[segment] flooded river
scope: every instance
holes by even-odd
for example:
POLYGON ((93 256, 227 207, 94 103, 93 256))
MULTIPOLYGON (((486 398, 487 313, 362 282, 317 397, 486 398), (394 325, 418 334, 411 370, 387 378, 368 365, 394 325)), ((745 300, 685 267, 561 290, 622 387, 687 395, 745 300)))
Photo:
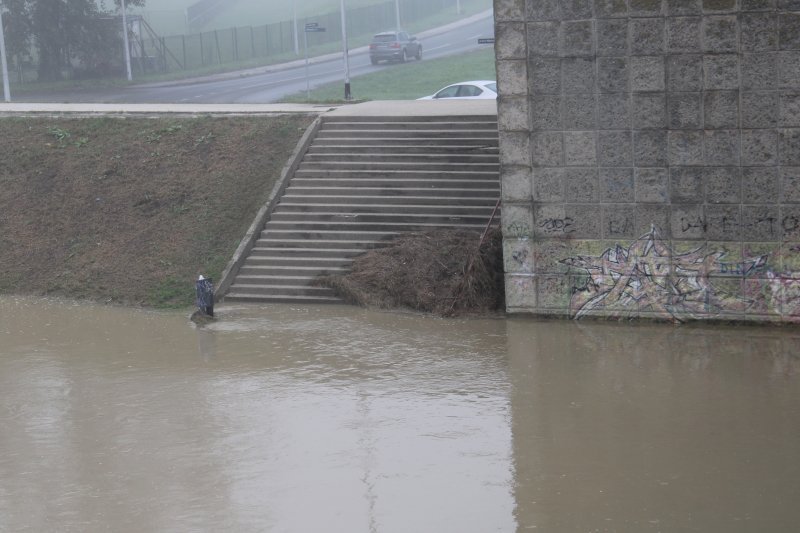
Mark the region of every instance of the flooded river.
POLYGON ((348 307, 222 306, 216 323, 197 329, 187 319, 188 312, 158 312, 31 299, 0 298, 0 531, 119 532, 254 531, 277 532, 615 532, 677 531, 796 532, 800 509, 800 329, 538 321, 528 318, 446 320, 348 307))

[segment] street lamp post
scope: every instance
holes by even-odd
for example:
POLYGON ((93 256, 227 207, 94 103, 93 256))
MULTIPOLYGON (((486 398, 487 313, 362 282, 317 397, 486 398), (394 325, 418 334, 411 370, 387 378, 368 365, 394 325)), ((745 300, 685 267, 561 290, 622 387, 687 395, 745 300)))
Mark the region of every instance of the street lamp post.
POLYGON ((132 81, 131 61, 130 54, 130 49, 128 33, 128 28, 126 14, 126 9, 125 0, 121 0, 122 19, 123 25, 123 35, 125 51, 125 56, 127 75, 127 80, 132 81))
POLYGON ((342 34, 343 51, 345 84, 344 95, 345 100, 351 100, 350 80, 349 75, 349 66, 348 49, 346 29, 346 15, 345 0, 340 0, 342 34))
POLYGON ((401 29, 400 8, 399 5, 399 0, 395 0, 396 23, 396 29, 399 30, 401 29))
MULTIPOLYGON (((293 27, 294 45, 295 55, 299 55, 299 49, 298 28, 296 8, 296 4, 295 0, 292 0, 292 11, 293 27)), ((304 37, 305 39, 305 32, 304 37)))
POLYGON ((10 92, 10 88, 7 63, 5 43, 3 27, 2 13, 2 5, 0 5, 0 61, 2 64, 2 72, 3 80, 4 98, 5 102, 11 102, 10 92))
POLYGON ((310 101, 310 86, 308 69, 309 67, 308 49, 307 38, 308 29, 306 26, 304 33, 304 43, 305 65, 306 91, 306 101, 310 101))

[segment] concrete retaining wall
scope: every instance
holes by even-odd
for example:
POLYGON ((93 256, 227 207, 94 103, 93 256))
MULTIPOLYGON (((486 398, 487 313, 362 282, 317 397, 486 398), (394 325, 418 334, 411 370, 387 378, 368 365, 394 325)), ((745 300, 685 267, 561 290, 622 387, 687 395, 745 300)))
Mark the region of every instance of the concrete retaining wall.
POLYGON ((495 0, 497 73, 501 96, 498 106, 502 175, 507 311, 554 315, 781 321, 800 321, 800 0, 495 0))

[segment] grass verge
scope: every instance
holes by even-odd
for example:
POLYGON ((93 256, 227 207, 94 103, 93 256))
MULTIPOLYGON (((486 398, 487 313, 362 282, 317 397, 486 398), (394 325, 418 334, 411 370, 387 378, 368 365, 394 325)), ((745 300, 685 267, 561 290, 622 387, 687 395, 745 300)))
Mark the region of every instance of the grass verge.
MULTIPOLYGON (((496 79, 494 48, 489 47, 458 56, 431 60, 414 61, 398 65, 373 73, 356 77, 351 79, 351 89, 354 98, 360 101, 369 100, 410 100, 431 94, 444 86, 463 80, 496 79)), ((305 91, 291 95, 280 101, 286 103, 342 103, 342 82, 336 82, 319 87, 310 92, 307 99, 305 91)))

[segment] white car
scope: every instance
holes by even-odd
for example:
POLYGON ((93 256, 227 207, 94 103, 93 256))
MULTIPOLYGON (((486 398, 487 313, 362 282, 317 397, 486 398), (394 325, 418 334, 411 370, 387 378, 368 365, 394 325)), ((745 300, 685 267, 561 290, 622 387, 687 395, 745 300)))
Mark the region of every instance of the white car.
POLYGON ((497 88, 496 81, 492 80, 478 80, 476 81, 466 81, 450 85, 443 88, 434 94, 417 99, 419 100, 446 99, 497 99, 497 88))

